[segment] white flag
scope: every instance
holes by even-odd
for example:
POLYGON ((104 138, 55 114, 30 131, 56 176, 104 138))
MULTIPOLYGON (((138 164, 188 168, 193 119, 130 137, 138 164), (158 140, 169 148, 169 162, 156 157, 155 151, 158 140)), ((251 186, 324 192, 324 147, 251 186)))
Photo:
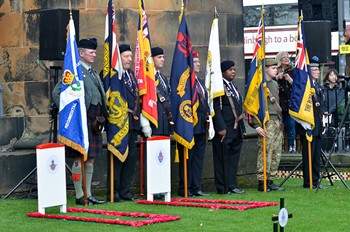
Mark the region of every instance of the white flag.
POLYGON ((212 117, 214 116, 213 101, 214 98, 224 95, 224 90, 222 77, 221 66, 220 56, 219 35, 218 23, 218 19, 215 15, 212 25, 210 37, 209 41, 208 52, 206 71, 205 83, 208 93, 208 102, 210 109, 210 113, 212 117))

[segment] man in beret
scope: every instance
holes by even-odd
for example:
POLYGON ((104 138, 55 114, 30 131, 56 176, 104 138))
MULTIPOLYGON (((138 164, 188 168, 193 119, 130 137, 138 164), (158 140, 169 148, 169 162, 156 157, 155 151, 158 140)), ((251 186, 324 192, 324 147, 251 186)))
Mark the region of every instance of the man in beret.
POLYGON ((327 187, 319 184, 320 174, 320 163, 322 143, 322 121, 321 121, 323 114, 325 111, 325 106, 323 94, 321 87, 319 85, 318 81, 320 74, 319 64, 319 60, 317 56, 313 56, 309 65, 311 73, 313 83, 316 93, 312 96, 314 119, 315 125, 312 131, 311 153, 312 167, 312 180, 310 180, 309 175, 308 145, 308 142, 306 136, 306 132, 304 128, 298 123, 296 123, 296 130, 300 137, 301 142, 302 146, 302 153, 303 175, 304 182, 303 184, 304 188, 310 188, 310 181, 312 181, 313 188, 327 189, 327 187))
MULTIPOLYGON (((203 82, 199 79, 197 75, 200 71, 200 60, 198 56, 198 52, 193 52, 193 68, 196 76, 195 81, 195 90, 199 99, 199 105, 197 111, 198 121, 193 129, 194 137, 194 146, 190 149, 188 151, 187 170, 188 196, 211 196, 207 193, 204 193, 201 189, 201 180, 204 161, 205 152, 207 140, 207 136, 209 128, 209 115, 208 94, 205 86, 203 82)), ((179 155, 179 184, 178 195, 184 196, 184 157, 183 152, 184 150, 182 145, 178 145, 179 155)))
MULTIPOLYGON (((96 70, 92 66, 95 61, 96 57, 97 40, 93 38, 94 39, 83 39, 78 42, 78 51, 79 53, 84 84, 85 97, 85 101, 87 112, 87 121, 89 140, 88 158, 84 165, 85 165, 87 197, 89 204, 102 204, 106 202, 96 198, 91 192, 91 186, 94 167, 94 161, 96 157, 101 157, 103 152, 102 137, 102 131, 98 131, 94 125, 95 123, 96 117, 103 118, 107 116, 106 98, 102 83, 96 70)), ((81 154, 75 150, 68 147, 66 148, 68 156, 74 158, 72 169, 72 178, 74 185, 76 196, 76 205, 84 205, 83 188, 82 190, 81 154)), ((62 81, 61 79, 55 87, 52 94, 53 99, 56 105, 59 106, 62 81)))
POLYGON ((284 188, 276 186, 273 182, 273 180, 277 173, 281 157, 282 149, 283 129, 281 119, 282 121, 282 110, 279 104, 279 93, 278 84, 275 79, 277 75, 277 60, 273 59, 265 59, 265 74, 267 87, 269 90, 269 94, 267 97, 267 105, 270 118, 265 124, 266 130, 263 129, 254 117, 252 117, 253 125, 259 137, 257 144, 258 149, 257 166, 258 191, 264 191, 264 175, 263 154, 265 148, 266 150, 266 181, 267 191, 275 190, 280 191, 284 191, 284 188), (266 139, 266 148, 263 147, 263 137, 267 138, 266 139))
MULTIPOLYGON (((163 49, 159 47, 151 47, 151 53, 154 65, 155 71, 156 88, 157 98, 158 123, 158 129, 154 124, 150 123, 148 119, 141 114, 141 125, 144 136, 148 138, 152 136, 162 135, 165 136, 170 136, 172 133, 174 124, 171 112, 170 93, 170 86, 167 77, 160 71, 164 66, 165 58, 163 49)), ((165 196, 162 192, 161 194, 154 194, 154 199, 161 199, 165 196)))
MULTIPOLYGON (((132 180, 133 180, 135 168, 137 153, 136 144, 137 138, 140 128, 140 105, 137 81, 134 75, 134 72, 130 69, 131 67, 133 55, 130 45, 126 44, 119 45, 120 55, 123 71, 122 76, 126 89, 128 107, 129 125, 129 137, 128 146, 129 150, 128 155, 124 162, 123 162, 114 156, 114 198, 116 202, 129 201, 134 200, 131 191, 132 180)), ((108 186, 110 181, 108 176, 108 186)))
POLYGON ((155 69, 156 90, 157 96, 158 122, 158 129, 152 124, 141 114, 141 122, 142 132, 144 133, 145 137, 149 137, 157 135, 161 135, 168 136, 172 133, 173 121, 171 113, 170 102, 170 86, 168 80, 165 75, 160 71, 164 66, 165 58, 163 49, 159 47, 153 47, 151 50, 153 60, 155 69))
POLYGON ((215 183, 218 194, 241 194, 246 192, 237 186, 237 177, 238 165, 244 136, 246 132, 243 120, 243 99, 237 88, 234 84, 233 81, 236 75, 235 64, 232 60, 226 60, 221 63, 221 68, 223 79, 225 95, 220 97, 214 98, 213 106, 215 111, 215 117, 214 115, 213 120, 215 131, 215 135, 212 142, 213 148, 215 183))

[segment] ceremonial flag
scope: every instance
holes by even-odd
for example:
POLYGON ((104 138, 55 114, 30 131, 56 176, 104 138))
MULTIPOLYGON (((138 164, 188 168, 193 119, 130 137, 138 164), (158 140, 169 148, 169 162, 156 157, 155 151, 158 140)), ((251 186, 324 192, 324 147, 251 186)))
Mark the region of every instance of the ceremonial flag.
POLYGON ((207 61, 206 68, 206 72, 205 83, 208 93, 208 104, 210 109, 210 113, 213 118, 215 114, 213 107, 213 99, 220 96, 224 95, 224 89, 223 85, 221 68, 220 53, 219 39, 218 16, 215 8, 215 14, 214 19, 212 23, 211 31, 209 41, 207 61))
POLYGON ((109 123, 107 133, 107 149, 111 152, 123 162, 128 157, 128 134, 129 130, 128 107, 126 89, 122 76, 122 67, 117 39, 116 27, 115 10, 112 0, 109 0, 106 12, 105 37, 104 50, 103 77, 104 88, 106 93, 107 104, 109 111, 108 121, 109 123))
POLYGON ((257 33, 256 41, 254 49, 253 58, 251 63, 249 72, 248 77, 246 89, 246 97, 244 101, 244 107, 247 113, 254 117, 259 123, 262 128, 265 128, 265 124, 269 119, 269 113, 267 109, 267 97, 269 93, 268 89, 266 85, 264 65, 265 55, 265 38, 264 11, 262 8, 261 17, 257 33))
POLYGON ((72 16, 69 21, 68 30, 68 34, 65 57, 64 58, 64 64, 61 91, 60 95, 59 124, 58 138, 60 142, 80 152, 84 156, 84 160, 87 160, 87 156, 89 145, 87 123, 84 86, 79 55, 75 35, 75 29, 72 16))
POLYGON ((199 103, 198 97, 195 90, 195 75, 193 67, 193 53, 192 44, 189 33, 185 16, 183 12, 183 6, 180 17, 180 23, 178 31, 172 66, 170 79, 171 87, 171 100, 172 106, 171 108, 175 126, 173 135, 174 139, 185 147, 190 149, 194 146, 193 128, 196 124, 198 120, 197 113, 196 113, 199 103))
POLYGON ((315 92, 309 69, 309 62, 304 34, 304 26, 303 21, 301 16, 298 25, 297 43, 296 58, 295 66, 293 75, 294 75, 293 81, 291 98, 289 110, 289 114, 307 130, 307 137, 309 141, 312 141, 312 136, 311 131, 314 127, 314 114, 313 110, 312 96, 315 92))
POLYGON ((143 0, 139 0, 139 19, 135 57, 134 67, 135 75, 138 80, 138 84, 139 92, 142 102, 142 114, 158 128, 158 118, 157 99, 156 90, 155 73, 153 60, 151 54, 151 44, 150 35, 149 31, 147 18, 143 0))

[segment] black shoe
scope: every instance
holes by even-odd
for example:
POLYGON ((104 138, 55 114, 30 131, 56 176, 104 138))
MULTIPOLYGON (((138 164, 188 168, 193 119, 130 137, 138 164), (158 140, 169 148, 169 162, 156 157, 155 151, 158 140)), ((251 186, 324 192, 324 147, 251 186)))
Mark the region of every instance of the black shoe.
POLYGON ((199 191, 195 193, 192 195, 197 196, 201 196, 208 197, 212 195, 210 194, 208 194, 201 191, 199 191))
MULTIPOLYGON (((258 183, 258 191, 264 192, 264 181, 259 180, 258 183)), ((267 185, 266 192, 270 192, 271 190, 269 187, 268 183, 267 185)))
MULTIPOLYGON (((122 202, 125 201, 121 198, 120 197, 118 192, 114 192, 114 202, 122 202)), ((107 200, 110 201, 110 193, 108 192, 107 196, 107 200)))
POLYGON ((91 202, 93 204, 106 204, 106 201, 97 199, 95 196, 91 195, 91 196, 87 198, 89 202, 91 202))
MULTIPOLYGON (((195 195, 191 194, 193 193, 188 192, 188 197, 195 197, 195 195)), ((178 193, 178 196, 184 197, 186 195, 183 193, 178 193)))
POLYGON ((241 194, 245 193, 245 190, 237 188, 233 188, 235 189, 231 189, 229 192, 229 194, 241 194))
MULTIPOLYGON (((85 205, 84 202, 84 196, 81 197, 77 199, 76 200, 76 205, 85 205)), ((87 201, 88 206, 89 205, 94 205, 89 201, 87 201)))
POLYGON ((285 189, 274 184, 272 180, 268 180, 268 187, 270 190, 279 191, 284 191, 285 189))

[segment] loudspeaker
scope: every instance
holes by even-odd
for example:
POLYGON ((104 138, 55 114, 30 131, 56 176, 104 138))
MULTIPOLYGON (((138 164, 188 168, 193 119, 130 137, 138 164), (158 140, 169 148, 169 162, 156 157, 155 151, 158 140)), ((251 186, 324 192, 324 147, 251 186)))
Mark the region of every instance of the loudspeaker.
POLYGON ((321 63, 326 63, 331 60, 331 21, 304 21, 304 36, 308 53, 309 59, 310 59, 314 56, 318 57, 321 63))
MULTIPOLYGON (((65 55, 67 34, 67 26, 69 23, 70 15, 70 11, 67 9, 50 9, 46 10, 40 10, 39 33, 39 60, 63 60, 65 55)), ((75 27, 76 35, 76 41, 80 40, 79 39, 79 10, 72 10, 72 14, 75 27)))
POLYGON ((327 20, 331 22, 331 31, 338 31, 338 0, 299 0, 298 3, 299 15, 302 10, 303 15, 303 19, 307 21, 318 20, 327 20))

